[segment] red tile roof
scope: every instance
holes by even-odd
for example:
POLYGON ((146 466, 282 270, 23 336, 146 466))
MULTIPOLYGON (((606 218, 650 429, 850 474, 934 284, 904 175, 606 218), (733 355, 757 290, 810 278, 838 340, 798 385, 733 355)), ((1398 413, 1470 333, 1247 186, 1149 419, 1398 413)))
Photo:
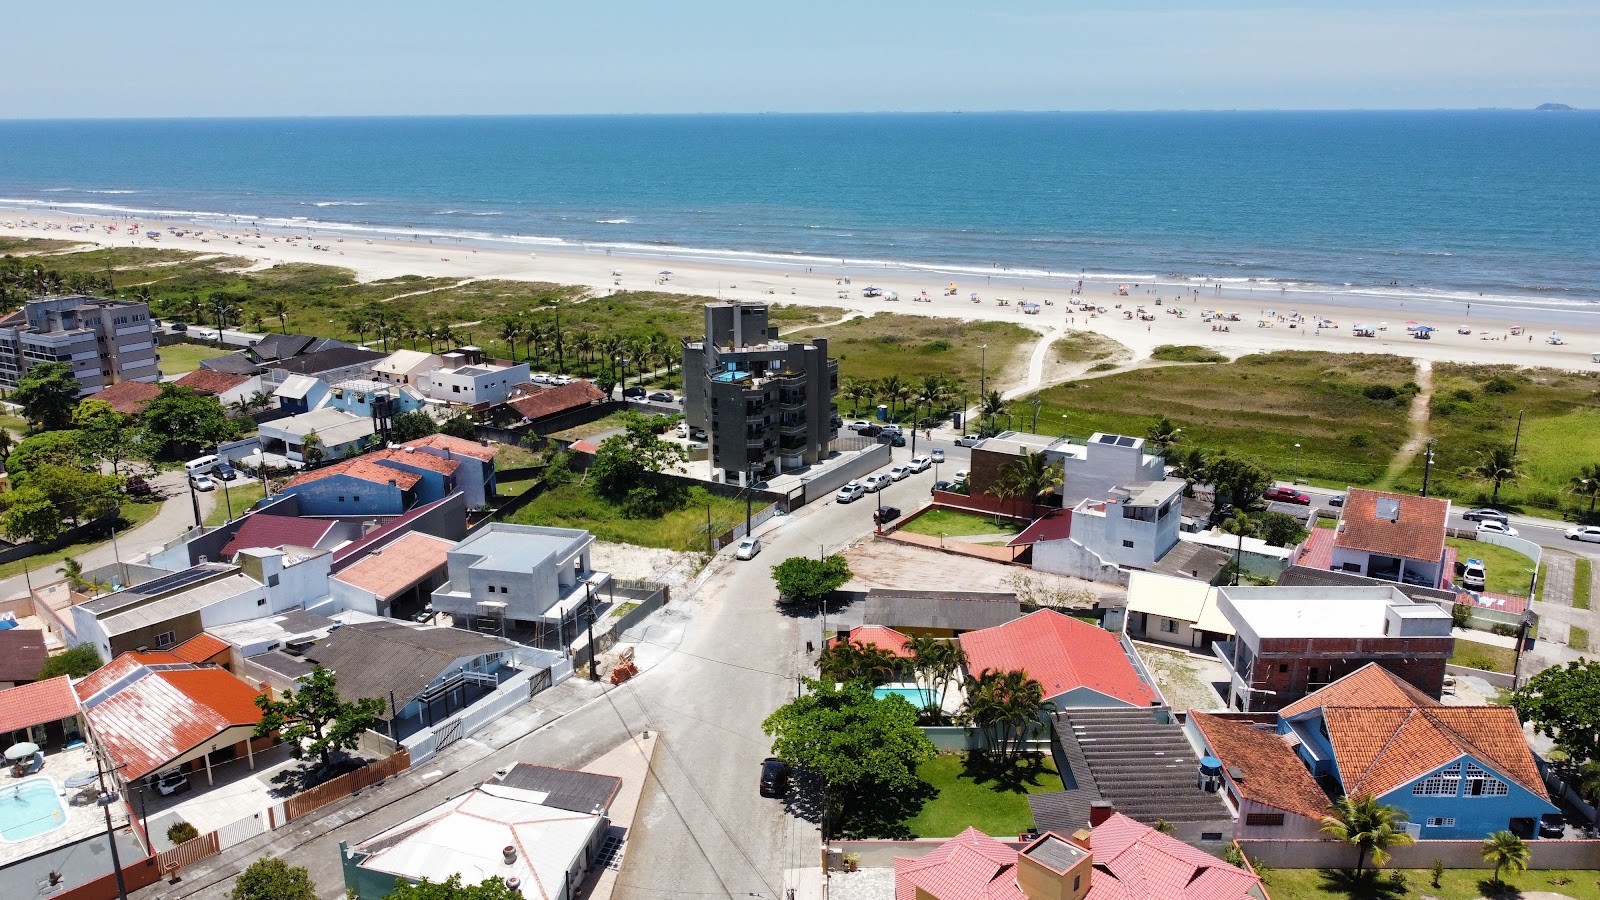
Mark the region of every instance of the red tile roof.
POLYGON ((452 542, 419 532, 412 532, 376 550, 343 569, 335 576, 338 580, 370 592, 382 599, 391 598, 446 565, 448 551, 456 545, 452 542))
POLYGON ((894 857, 893 862, 895 877, 895 900, 916 900, 919 890, 939 900, 1028 900, 1016 883, 1015 874, 1017 851, 971 826, 959 835, 947 841, 937 849, 919 858, 894 857))
POLYGON ((578 379, 570 384, 540 389, 530 395, 507 401, 505 405, 512 407, 517 413, 530 420, 535 420, 606 399, 606 395, 591 382, 578 379))
POLYGON ((33 682, 49 658, 42 629, 11 628, 0 632, 0 681, 11 682, 33 682))
POLYGON ((73 689, 70 677, 63 675, 46 680, 0 690, 0 734, 7 733, 77 715, 79 708, 78 698, 73 689))
POLYGON ((359 457, 343 461, 299 475, 288 483, 287 488, 312 482, 334 475, 341 474, 385 486, 392 481, 402 490, 409 490, 422 480, 422 476, 416 473, 403 471, 380 464, 364 457, 359 457))
POLYGON ((1092 830, 1090 844, 1096 870, 1086 900, 1247 900, 1261 881, 1255 876, 1117 812, 1092 830))
POLYGON ((1313 527, 1305 541, 1299 547, 1297 556, 1293 560, 1294 565, 1323 570, 1331 570, 1332 560, 1332 553, 1337 535, 1334 529, 1313 527))
POLYGON ((484 461, 493 461, 497 454, 493 448, 469 440, 438 433, 403 443, 401 447, 431 448, 484 461))
POLYGON ((1405 494, 1350 488, 1347 493, 1335 542, 1338 547, 1434 562, 1441 559, 1445 545, 1445 528, 1450 503, 1446 500, 1405 494), (1379 499, 1395 500, 1399 506, 1398 517, 1393 519, 1378 514, 1377 508, 1379 499))
POLYGON ((262 711, 254 705, 255 688, 218 667, 195 667, 176 670, 149 671, 115 690, 86 711, 93 732, 113 763, 122 767, 122 776, 130 781, 166 768, 175 760, 235 726, 250 726, 260 721, 262 711))
POLYGON ((1293 750, 1278 735, 1245 723, 1190 710, 1188 716, 1198 729, 1215 757, 1224 764, 1225 775, 1240 796, 1277 809, 1316 820, 1324 814, 1330 801, 1293 750), (1238 769, 1240 777, 1234 778, 1230 769, 1238 769))
MULTIPOLYGON (((852 643, 857 643, 868 646, 874 646, 889 652, 896 658, 911 659, 915 656, 910 647, 911 639, 902 633, 890 627, 878 625, 863 625, 849 630, 847 640, 852 643)), ((828 646, 833 646, 840 641, 836 636, 827 642, 828 646)))
POLYGON ((197 664, 211 661, 215 657, 230 650, 230 645, 221 639, 206 633, 201 633, 184 641, 171 649, 172 655, 184 661, 197 664))
POLYGON ((1072 511, 1068 509, 1050 511, 1032 523, 1006 545, 1012 547, 1030 545, 1040 541, 1063 540, 1070 536, 1072 511))
POLYGON ((221 558, 230 561, 239 550, 254 548, 274 548, 288 545, 314 549, 333 527, 335 522, 258 513, 254 513, 245 517, 243 524, 233 538, 221 550, 221 558))
POLYGON ((214 371, 206 369, 198 369, 175 380, 178 385, 190 388, 202 394, 220 395, 250 380, 251 376, 214 371))
POLYGON ((454 475, 459 469, 462 462, 458 459, 448 459, 423 452, 407 451, 403 449, 385 449, 366 454, 364 458, 381 465, 386 465, 391 462, 431 471, 447 475, 454 475))
POLYGON ((963 634, 959 639, 968 661, 968 671, 976 674, 990 668, 1002 671, 1022 669, 1041 684, 1047 699, 1080 687, 1093 690, 1115 700, 1143 708, 1158 700, 1152 689, 1142 681, 1115 634, 1046 608, 1005 624, 963 634))
POLYGON ((1376 663, 1369 664, 1282 708, 1278 715, 1287 719, 1318 708, 1331 706, 1346 707, 1368 706, 1381 707, 1416 706, 1432 707, 1440 704, 1398 676, 1376 663))
POLYGON ((147 405, 160 394, 160 386, 154 383, 131 381, 122 381, 107 387, 87 398, 108 402, 117 412, 127 415, 136 415, 142 412, 147 405))
POLYGON ((396 535, 406 533, 414 523, 431 510, 451 500, 447 497, 411 510, 389 521, 375 530, 351 543, 335 550, 333 570, 336 573, 359 558, 369 548, 384 544, 394 539, 396 535))
POLYGON ((1370 793, 1378 797, 1467 754, 1514 780, 1540 798, 1548 797, 1514 708, 1500 707, 1406 707, 1324 708, 1322 712, 1338 765, 1341 781, 1347 794, 1370 793))

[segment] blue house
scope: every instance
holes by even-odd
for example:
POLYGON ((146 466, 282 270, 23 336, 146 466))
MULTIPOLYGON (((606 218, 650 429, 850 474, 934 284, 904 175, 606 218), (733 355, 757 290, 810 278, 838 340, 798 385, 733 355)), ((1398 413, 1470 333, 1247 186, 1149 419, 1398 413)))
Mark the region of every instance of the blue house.
POLYGON ((322 516, 399 515, 417 505, 422 476, 415 472, 383 465, 365 456, 342 461, 329 466, 301 474, 284 487, 282 494, 293 494, 298 497, 300 514, 304 516, 322 516))
POLYGON ((1536 837, 1541 817, 1559 812, 1544 790, 1540 770, 1527 743, 1514 708, 1500 706, 1443 706, 1375 662, 1280 710, 1277 731, 1316 778, 1334 781, 1345 796, 1373 795, 1379 802, 1405 810, 1412 836, 1422 839, 1481 839, 1496 831, 1509 830, 1524 837, 1536 837))

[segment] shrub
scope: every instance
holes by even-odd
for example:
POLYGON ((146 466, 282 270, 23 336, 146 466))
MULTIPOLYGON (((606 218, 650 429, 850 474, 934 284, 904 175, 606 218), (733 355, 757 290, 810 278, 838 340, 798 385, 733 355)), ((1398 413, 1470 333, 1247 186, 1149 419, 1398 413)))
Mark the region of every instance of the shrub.
POLYGON ((196 827, 190 823, 180 820, 171 825, 166 832, 166 839, 174 845, 180 845, 198 837, 199 833, 196 827))
POLYGON ((948 351, 954 346, 947 340, 941 339, 937 339, 923 345, 920 349, 922 353, 929 354, 940 353, 948 351))
POLYGON ((1356 449, 1362 449, 1368 447, 1370 443, 1368 436, 1362 433, 1352 433, 1347 440, 1349 446, 1356 449))
POLYGON ((1491 632, 1497 635, 1509 637, 1517 636, 1519 630, 1518 627, 1505 623, 1496 623, 1491 627, 1491 632))
POLYGON ((1102 362, 1092 366, 1087 370, 1090 372, 1097 372, 1110 371, 1119 367, 1116 364, 1108 362, 1102 362))
POLYGON ((1487 393, 1496 394, 1505 394, 1510 393, 1516 390, 1517 386, 1515 382, 1507 378, 1497 376, 1484 383, 1483 388, 1487 393))
POLYGON ((1223 354, 1204 347, 1192 345, 1162 345, 1154 348, 1151 355, 1153 359, 1168 361, 1203 363, 1214 363, 1227 361, 1227 357, 1223 354))
POLYGON ((1475 400, 1475 395, 1471 390, 1465 389, 1457 389, 1450 394, 1451 398, 1462 402, 1471 402, 1475 400))
POLYGON ((1399 392, 1392 386, 1380 383, 1368 385, 1361 391, 1366 398, 1376 401, 1390 401, 1399 396, 1399 392))

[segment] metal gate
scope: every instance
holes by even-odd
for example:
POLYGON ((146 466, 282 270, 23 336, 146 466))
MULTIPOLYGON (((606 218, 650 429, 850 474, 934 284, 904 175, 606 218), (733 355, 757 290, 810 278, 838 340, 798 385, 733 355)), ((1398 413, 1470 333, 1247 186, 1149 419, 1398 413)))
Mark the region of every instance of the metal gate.
POLYGON ((443 724, 435 729, 435 746, 436 752, 463 738, 464 724, 463 718, 457 717, 443 724))
POLYGON ((552 686, 552 672, 550 666, 545 668, 533 674, 529 682, 530 688, 529 696, 531 697, 552 686))

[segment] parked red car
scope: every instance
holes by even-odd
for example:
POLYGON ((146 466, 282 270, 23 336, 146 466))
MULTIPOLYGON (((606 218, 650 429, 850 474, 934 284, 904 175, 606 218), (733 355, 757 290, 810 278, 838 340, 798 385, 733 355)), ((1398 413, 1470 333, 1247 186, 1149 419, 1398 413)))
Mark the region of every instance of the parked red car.
POLYGON ((1309 495, 1287 487, 1274 487, 1263 494, 1264 500, 1290 503, 1302 505, 1309 505, 1311 501, 1309 495))

